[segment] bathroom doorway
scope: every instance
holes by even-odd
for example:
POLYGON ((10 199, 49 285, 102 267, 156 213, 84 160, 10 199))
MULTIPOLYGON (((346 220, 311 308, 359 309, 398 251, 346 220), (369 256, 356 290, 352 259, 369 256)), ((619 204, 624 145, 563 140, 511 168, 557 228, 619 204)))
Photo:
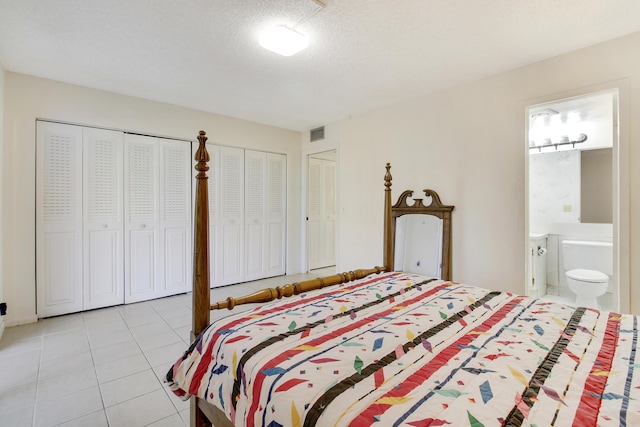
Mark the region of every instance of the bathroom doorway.
POLYGON ((565 272, 562 241, 608 242, 612 244, 613 262, 605 292, 597 298, 598 309, 618 312, 620 308, 620 263, 618 258, 619 220, 619 101, 618 90, 612 89, 531 105, 526 108, 527 124, 527 179, 528 219, 527 278, 526 293, 531 296, 572 304, 576 301, 576 294, 570 289, 565 272))

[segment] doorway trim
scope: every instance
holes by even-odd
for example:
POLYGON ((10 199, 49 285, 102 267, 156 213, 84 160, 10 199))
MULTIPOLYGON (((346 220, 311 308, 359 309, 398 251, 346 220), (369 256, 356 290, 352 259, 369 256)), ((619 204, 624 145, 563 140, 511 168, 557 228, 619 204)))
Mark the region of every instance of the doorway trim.
POLYGON ((629 78, 625 78, 604 83, 530 99, 522 102, 519 107, 521 112, 518 128, 522 130, 521 144, 524 166, 524 251, 525 278, 522 291, 526 293, 528 272, 532 266, 528 254, 530 232, 529 227, 529 144, 528 140, 529 118, 528 111, 530 107, 569 98, 609 91, 617 91, 618 106, 617 115, 618 120, 614 125, 614 130, 618 132, 617 141, 613 147, 614 164, 613 169, 613 233, 614 269, 618 279, 618 311, 622 313, 631 313, 632 308, 637 311, 640 307, 632 307, 631 301, 630 274, 630 199, 629 130, 630 126, 629 109, 629 78))
POLYGON ((336 151, 336 157, 335 196, 335 244, 336 266, 337 271, 340 271, 340 251, 339 238, 340 222, 339 218, 340 206, 340 187, 339 183, 340 179, 339 167, 340 163, 340 153, 337 142, 325 141, 321 143, 315 142, 310 146, 302 151, 301 156, 301 174, 302 178, 301 199, 301 269, 303 273, 309 273, 309 241, 308 212, 309 196, 308 192, 309 178, 309 159, 312 155, 329 151, 336 151))

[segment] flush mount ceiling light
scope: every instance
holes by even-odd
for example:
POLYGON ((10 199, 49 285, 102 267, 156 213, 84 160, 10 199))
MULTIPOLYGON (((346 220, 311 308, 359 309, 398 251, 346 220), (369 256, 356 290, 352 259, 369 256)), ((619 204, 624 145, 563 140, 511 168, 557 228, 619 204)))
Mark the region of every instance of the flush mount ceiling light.
POLYGON ((259 39, 259 44, 266 49, 270 50, 283 56, 291 56, 308 47, 309 43, 306 36, 294 30, 282 25, 279 25, 271 28, 261 35, 259 39))
POLYGON ((311 0, 319 6, 319 7, 296 23, 292 28, 284 25, 279 25, 271 28, 261 35, 259 39, 259 44, 264 48, 284 56, 290 56, 295 54, 308 47, 309 43, 307 36, 295 30, 296 27, 313 16, 319 11, 325 8, 326 4, 321 0, 311 0))

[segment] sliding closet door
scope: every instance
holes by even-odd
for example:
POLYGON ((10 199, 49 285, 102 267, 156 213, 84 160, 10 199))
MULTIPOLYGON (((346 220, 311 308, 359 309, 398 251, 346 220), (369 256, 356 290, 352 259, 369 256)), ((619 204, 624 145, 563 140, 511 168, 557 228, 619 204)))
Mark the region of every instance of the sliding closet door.
POLYGON ((166 295, 172 295, 191 291, 192 275, 191 215, 190 144, 183 141, 165 140, 158 140, 161 144, 160 217, 160 245, 163 249, 162 260, 162 288, 159 293, 166 295))
POLYGON ((84 295, 83 309, 91 309, 124 303, 124 268, 123 191, 123 133, 121 132, 89 128, 83 128, 83 214, 84 220, 82 230, 83 235, 84 295))
POLYGON ((37 121, 36 170, 36 260, 37 312, 39 317, 53 316, 83 310, 82 270, 82 128, 54 123, 37 121))
POLYGON ((124 174, 125 184, 124 190, 125 198, 124 204, 125 212, 125 302, 129 303, 154 298, 160 294, 160 284, 162 280, 161 257, 159 229, 159 175, 160 164, 159 157, 160 147, 155 138, 126 134, 125 139, 124 174))

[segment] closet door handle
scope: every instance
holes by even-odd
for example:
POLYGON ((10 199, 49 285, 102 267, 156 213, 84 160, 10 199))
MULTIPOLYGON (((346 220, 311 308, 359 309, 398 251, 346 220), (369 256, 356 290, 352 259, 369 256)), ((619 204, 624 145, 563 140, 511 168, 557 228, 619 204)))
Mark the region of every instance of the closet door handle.
POLYGON ((141 223, 140 228, 144 228, 142 229, 146 228, 146 224, 142 224, 141 223))

